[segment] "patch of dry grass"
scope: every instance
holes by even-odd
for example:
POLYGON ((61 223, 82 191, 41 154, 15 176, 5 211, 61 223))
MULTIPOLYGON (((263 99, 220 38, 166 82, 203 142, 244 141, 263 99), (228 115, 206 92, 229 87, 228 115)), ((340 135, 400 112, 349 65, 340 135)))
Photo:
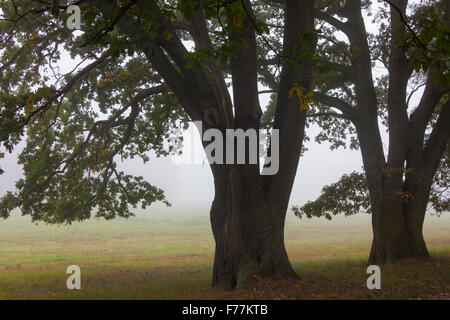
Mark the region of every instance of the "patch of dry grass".
POLYGON ((241 299, 253 298, 284 299, 314 299, 419 298, 444 297, 448 295, 450 279, 450 218, 426 217, 425 236, 434 258, 430 261, 408 261, 382 267, 382 289, 377 291, 367 289, 364 284, 368 276, 365 272, 367 256, 370 248, 371 233, 369 216, 338 218, 332 221, 288 219, 286 229, 286 245, 292 263, 301 276, 301 280, 266 279, 261 282, 255 281, 248 289, 232 292, 224 292, 209 288, 214 246, 206 209, 183 215, 163 210, 127 220, 121 219, 109 222, 92 220, 64 227, 42 225, 36 226, 24 217, 15 216, 8 220, 0 222, 0 299, 241 299), (66 267, 72 264, 80 266, 82 273, 82 291, 66 289, 66 267))

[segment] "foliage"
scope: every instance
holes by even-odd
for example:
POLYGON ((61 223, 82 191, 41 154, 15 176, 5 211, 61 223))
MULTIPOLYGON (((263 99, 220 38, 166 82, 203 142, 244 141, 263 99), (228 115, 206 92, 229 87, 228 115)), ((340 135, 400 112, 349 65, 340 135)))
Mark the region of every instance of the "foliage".
POLYGON ((367 185, 364 174, 355 172, 348 174, 344 174, 339 181, 323 188, 319 197, 314 201, 310 201, 301 207, 297 206, 292 207, 293 212, 297 217, 301 218, 305 216, 308 218, 324 216, 331 221, 332 215, 342 214, 349 215, 356 214, 362 211, 370 212, 370 204, 367 185))
MULTIPOLYGON (((30 214, 34 219, 55 223, 67 223, 88 218, 92 213, 107 218, 130 215, 129 205, 144 207, 164 198, 163 191, 143 180, 118 171, 117 164, 123 160, 138 157, 147 163, 150 150, 161 156, 180 151, 181 131, 187 124, 188 116, 180 103, 148 60, 146 55, 166 54, 160 44, 183 42, 186 46, 185 64, 171 60, 176 69, 188 69, 193 76, 211 61, 216 61, 225 78, 230 74, 230 60, 237 48, 245 48, 249 44, 230 41, 229 33, 250 28, 257 30, 258 82, 273 92, 260 125, 268 130, 273 122, 281 65, 286 60, 311 64, 314 70, 312 89, 306 89, 294 84, 290 93, 299 99, 300 108, 308 114, 308 125, 315 123, 323 130, 314 138, 318 143, 329 142, 332 149, 340 147, 359 148, 355 127, 347 115, 323 102, 315 93, 322 93, 350 108, 355 108, 357 97, 352 81, 351 52, 348 41, 337 28, 318 15, 315 30, 299 31, 299 40, 307 43, 305 51, 292 48, 290 57, 284 56, 283 39, 283 6, 274 0, 251 1, 254 16, 250 15, 244 1, 192 0, 147 1, 145 7, 139 7, 136 0, 92 1, 78 1, 82 14, 82 30, 74 31, 65 28, 67 0, 56 1, 57 9, 43 1, 8 1, 0 2, 0 159, 25 137, 27 144, 18 161, 24 166, 25 178, 17 182, 17 191, 7 193, 0 202, 0 216, 7 217, 12 208, 21 207, 24 214, 30 214), (202 7, 211 44, 206 45, 193 36, 191 21, 202 7), (118 26, 121 19, 134 21, 143 32, 135 32, 131 38, 118 26), (160 33, 162 21, 173 22, 174 31, 160 33), (68 54, 76 65, 61 69, 60 63, 67 60, 68 54), (315 56, 306 55, 308 47, 317 44, 315 56), (312 101, 316 102, 314 108, 307 108, 312 101)), ((389 65, 387 59, 390 48, 406 50, 414 62, 415 72, 411 78, 412 92, 422 85, 430 65, 436 66, 441 83, 448 83, 448 29, 442 17, 442 1, 426 0, 411 7, 408 22, 414 33, 409 32, 402 43, 390 44, 387 5, 379 7, 373 19, 380 31, 368 35, 374 69, 389 65)), ((364 193, 361 188, 351 191, 348 183, 359 176, 352 174, 327 189, 347 190, 352 196, 347 204, 336 198, 325 199, 326 195, 337 196, 324 191, 316 207, 333 212, 332 203, 349 213, 367 207, 361 198, 364 193)), ((345 21, 345 1, 317 0, 317 10, 341 23, 345 21)), ((375 79, 379 119, 387 125, 386 111, 388 83, 386 75, 375 79)), ((443 190, 446 186, 445 162, 442 162, 433 190, 443 190)), ((435 208, 445 208, 445 198, 431 196, 435 208)), ((375 4, 362 0, 362 8, 371 15, 375 4)), ((310 216, 314 210, 310 203, 310 216)))
MULTIPOLYGON (((40 220, 50 223, 68 223, 89 218, 94 211, 96 216, 109 219, 119 216, 127 217, 132 214, 129 208, 139 205, 143 208, 156 201, 164 201, 164 192, 146 181, 141 177, 135 177, 118 170, 117 163, 126 159, 139 157, 146 163, 149 159, 148 151, 153 151, 158 156, 179 152, 182 130, 186 124, 186 116, 174 96, 162 82, 143 55, 134 51, 127 38, 116 28, 109 33, 103 32, 111 22, 111 18, 98 13, 96 7, 84 1, 80 2, 84 30, 72 32, 65 27, 67 16, 64 9, 67 1, 59 1, 60 11, 58 17, 53 16, 44 3, 32 1, 3 1, 0 6, 3 18, 0 22, 1 61, 0 86, 0 146, 11 152, 14 146, 25 136, 27 145, 19 156, 19 164, 23 165, 25 177, 16 183, 17 191, 7 193, 0 202, 0 215, 5 218, 13 208, 20 207, 23 214, 30 214, 34 220, 40 220), (74 68, 67 72, 60 71, 62 56, 68 53, 76 63, 74 68)), ((133 2, 117 1, 112 14, 120 14, 122 6, 126 7, 133 2)))
POLYGON ((450 211, 450 150, 449 146, 446 154, 441 161, 440 169, 435 175, 429 201, 431 206, 437 215, 450 211))

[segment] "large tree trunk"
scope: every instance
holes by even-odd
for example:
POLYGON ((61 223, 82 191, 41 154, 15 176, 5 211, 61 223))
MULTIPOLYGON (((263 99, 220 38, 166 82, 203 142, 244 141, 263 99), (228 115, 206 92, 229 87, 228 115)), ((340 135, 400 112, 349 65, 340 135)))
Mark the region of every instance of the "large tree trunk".
POLYGON ((290 265, 284 245, 284 223, 279 223, 280 219, 274 219, 271 210, 261 186, 259 173, 254 170, 257 168, 248 165, 234 166, 212 165, 215 184, 215 196, 211 210, 211 223, 216 245, 213 272, 212 286, 228 289, 239 288, 249 283, 254 275, 265 277, 278 273, 288 277, 296 277, 297 275, 290 265))
MULTIPOLYGON (((423 223, 429 194, 431 186, 431 180, 419 181, 417 177, 425 175, 421 171, 421 167, 415 164, 415 171, 408 176, 407 183, 403 182, 404 173, 402 168, 392 167, 384 159, 381 139, 377 133, 379 132, 375 117, 360 117, 357 127, 358 134, 361 144, 361 152, 365 169, 371 203, 372 217, 373 240, 369 260, 369 264, 380 264, 393 262, 403 258, 413 257, 418 258, 428 258, 428 254, 422 232, 423 223)), ((391 153, 390 160, 395 157, 391 153)), ((403 152, 399 148, 398 152, 403 152)), ((434 173, 428 176, 432 177, 434 173)))
POLYGON ((423 223, 423 218, 425 214, 425 208, 415 207, 411 207, 411 210, 407 210, 405 205, 403 212, 395 212, 386 207, 386 201, 384 206, 385 210, 381 211, 373 211, 373 232, 374 236, 368 264, 373 264, 378 265, 386 263, 391 263, 404 258, 428 258, 429 254, 425 243, 422 231, 423 223))
MULTIPOLYGON (((279 273, 287 277, 299 277, 291 266, 284 245, 284 227, 287 208, 298 165, 304 135, 305 121, 305 113, 299 110, 299 101, 294 97, 289 97, 289 92, 295 82, 306 88, 310 88, 312 67, 306 63, 299 67, 286 59, 283 64, 278 91, 277 105, 273 128, 279 130, 279 151, 280 162, 279 170, 274 176, 261 176, 259 165, 227 165, 215 164, 211 165, 215 186, 215 197, 211 210, 211 221, 216 247, 212 285, 227 288, 238 288, 247 284, 255 274, 264 277, 279 273)), ((256 54, 256 38, 251 22, 246 20, 247 28, 235 30, 231 33, 231 39, 237 43, 247 43, 249 48, 237 50, 230 62, 232 76, 234 111, 234 121, 231 127, 235 129, 260 129, 261 110, 259 105, 256 54)), ((314 26, 313 12, 314 8, 314 0, 301 1, 287 1, 285 8, 285 28, 283 42, 284 56, 293 56, 302 52, 311 54, 314 49, 314 35, 308 40, 300 40, 299 33, 309 34, 314 26)), ((248 11, 252 14, 250 2, 245 0, 248 11)), ((222 124, 222 130, 230 127, 230 123, 222 124)))
POLYGON ((377 264, 390 263, 405 258, 425 258, 429 256, 422 233, 424 218, 431 186, 430 178, 419 181, 418 176, 422 177, 426 174, 421 173, 420 168, 416 167, 415 172, 408 175, 407 184, 403 182, 403 171, 398 168, 389 167, 383 160, 381 150, 381 145, 363 134, 359 141, 365 141, 361 148, 371 202, 372 218, 373 240, 369 260, 369 264, 377 264), (367 148, 376 145, 380 148, 367 148))
MULTIPOLYGON (((372 218, 373 232, 374 236, 369 259, 369 264, 377 264, 390 263, 405 258, 428 258, 429 254, 424 239, 422 230, 429 196, 431 188, 431 181, 435 171, 431 175, 421 170, 423 166, 418 161, 412 171, 405 176, 407 181, 403 182, 403 171, 395 168, 387 167, 376 175, 375 180, 382 183, 377 184, 373 180, 368 182, 371 186, 372 218)), ((415 158, 419 158, 416 153, 415 158)))
POLYGON ((418 135, 408 149, 405 156, 406 174, 398 168, 389 166, 374 171, 373 157, 363 145, 361 148, 365 164, 371 200, 372 210, 373 231, 374 237, 369 260, 370 264, 380 264, 393 262, 405 258, 412 258, 427 259, 429 255, 423 235, 423 226, 434 175, 438 168, 440 159, 445 151, 450 134, 448 124, 450 120, 450 104, 447 102, 443 109, 433 131, 423 149, 423 133, 418 135))

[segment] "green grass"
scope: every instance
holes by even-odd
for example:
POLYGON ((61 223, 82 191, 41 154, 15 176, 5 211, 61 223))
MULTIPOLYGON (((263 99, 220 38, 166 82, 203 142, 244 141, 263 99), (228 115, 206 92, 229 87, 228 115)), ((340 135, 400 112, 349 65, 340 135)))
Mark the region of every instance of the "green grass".
POLYGON ((209 287, 214 248, 207 210, 200 208, 187 210, 182 214, 173 209, 156 209, 128 220, 118 219, 113 221, 91 220, 66 226, 33 225, 27 217, 21 217, 16 214, 9 219, 0 221, 0 299, 150 299, 285 298, 303 299, 332 298, 427 298, 448 293, 450 281, 450 217, 427 216, 424 233, 434 260, 425 262, 409 261, 382 267, 382 289, 377 291, 367 289, 364 284, 368 276, 365 272, 367 256, 370 248, 371 234, 370 215, 346 218, 340 217, 332 221, 320 220, 298 220, 292 217, 288 219, 286 229, 286 246, 292 263, 301 276, 301 281, 263 280, 260 284, 256 281, 249 289, 231 292, 213 290, 209 287), (82 290, 67 290, 65 269, 72 264, 80 266, 82 273, 82 290))

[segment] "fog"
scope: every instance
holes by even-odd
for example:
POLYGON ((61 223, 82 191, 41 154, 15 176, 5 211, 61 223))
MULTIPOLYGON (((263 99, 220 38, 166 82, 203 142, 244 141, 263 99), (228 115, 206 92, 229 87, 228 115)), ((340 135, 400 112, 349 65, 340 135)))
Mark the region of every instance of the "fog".
MULTIPOLYGON (((128 160, 119 164, 119 168, 128 173, 145 177, 147 181, 165 190, 168 201, 178 207, 185 205, 210 205, 214 195, 213 181, 211 172, 206 160, 201 164, 178 164, 170 157, 158 158, 151 154, 149 162, 145 164, 139 159, 128 160)), ((316 199, 323 186, 338 181, 343 174, 355 171, 362 171, 362 162, 360 152, 348 149, 330 150, 328 143, 319 144, 314 141, 314 137, 321 130, 316 126, 312 126, 306 131, 311 140, 304 143, 307 149, 300 161, 291 197, 291 204, 300 205, 307 201, 316 199)), ((16 147, 12 154, 5 153, 5 159, 0 159, 0 166, 5 172, 0 178, 0 197, 7 191, 13 191, 15 182, 22 177, 22 169, 17 163, 17 154, 23 146, 23 142, 16 147)), ((69 72, 78 62, 71 60, 68 54, 63 55, 60 64, 61 72, 69 72)), ((386 71, 380 66, 374 66, 374 78, 378 77, 386 71)), ((385 128, 380 127, 385 149, 387 151, 388 142, 385 128)), ((368 30, 376 33, 377 28, 368 17, 366 21, 368 30)), ((411 105, 415 105, 423 91, 419 89, 413 96, 411 105)), ((263 93, 260 97, 260 102, 263 107, 267 104, 269 95, 263 93)), ((200 138, 195 139, 197 151, 200 146, 200 138)))
MULTIPOLYGON (((147 181, 165 190, 167 200, 176 206, 185 205, 209 205, 213 199, 214 193, 212 174, 206 159, 200 164, 182 164, 171 156, 159 158, 151 154, 150 161, 145 164, 139 159, 130 159, 118 164, 120 169, 128 173, 145 177, 147 181)), ((335 182, 345 173, 356 171, 362 171, 362 163, 359 151, 345 150, 341 149, 330 151, 328 143, 317 144, 312 137, 319 132, 319 128, 311 126, 307 132, 311 137, 311 141, 305 143, 307 149, 300 161, 291 199, 291 204, 302 204, 309 200, 314 200, 320 193, 321 188, 325 185, 335 182)), ((23 176, 21 167, 17 163, 17 155, 24 145, 22 141, 12 154, 5 153, 5 158, 0 160, 0 165, 5 172, 0 178, 0 196, 9 191, 13 191, 15 182, 23 176)), ((195 150, 200 150, 201 146, 199 137, 193 137, 195 150)))

